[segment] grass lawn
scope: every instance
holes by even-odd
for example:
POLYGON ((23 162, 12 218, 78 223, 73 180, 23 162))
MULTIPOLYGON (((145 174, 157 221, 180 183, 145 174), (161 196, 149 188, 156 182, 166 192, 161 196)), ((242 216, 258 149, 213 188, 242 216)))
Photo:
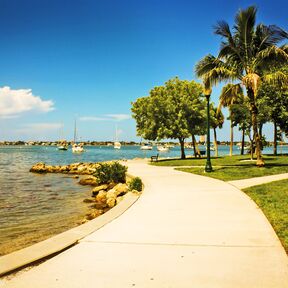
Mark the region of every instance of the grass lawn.
POLYGON ((286 251, 288 255, 288 180, 280 180, 282 181, 277 181, 266 184, 256 186, 244 189, 243 191, 253 199, 261 209, 264 213, 273 227, 286 251))
POLYGON ((209 173, 210 174, 204 172, 204 167, 206 162, 206 158, 199 159, 195 159, 197 158, 181 160, 177 159, 173 160, 162 160, 158 162, 152 164, 152 165, 163 166, 171 166, 180 167, 176 169, 178 170, 203 175, 222 180, 226 181, 243 179, 248 178, 272 175, 284 173, 288 173, 288 155, 280 156, 264 155, 265 167, 257 167, 254 161, 247 161, 250 159, 249 155, 245 155, 241 156, 237 155, 231 157, 229 156, 214 158, 212 157, 211 161, 213 168, 213 172, 209 173), (182 166, 198 166, 200 167, 183 168, 179 168, 182 166))

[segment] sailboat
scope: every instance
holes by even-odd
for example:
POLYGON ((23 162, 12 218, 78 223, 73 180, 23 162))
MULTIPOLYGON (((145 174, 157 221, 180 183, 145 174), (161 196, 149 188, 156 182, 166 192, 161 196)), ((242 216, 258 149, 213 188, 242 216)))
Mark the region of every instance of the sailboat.
POLYGON ((84 152, 84 146, 83 148, 84 144, 82 143, 77 143, 77 131, 76 120, 75 118, 74 127, 74 141, 72 145, 72 152, 75 153, 79 153, 84 152))
MULTIPOLYGON (((57 149, 63 151, 67 151, 68 149, 68 144, 66 140, 62 140, 61 139, 58 143, 57 149)), ((62 124, 61 126, 60 135, 61 133, 60 137, 63 139, 64 135, 64 124, 62 124)))
POLYGON ((115 140, 114 145, 114 149, 119 149, 117 150, 121 149, 121 144, 118 140, 118 130, 116 125, 115 140))

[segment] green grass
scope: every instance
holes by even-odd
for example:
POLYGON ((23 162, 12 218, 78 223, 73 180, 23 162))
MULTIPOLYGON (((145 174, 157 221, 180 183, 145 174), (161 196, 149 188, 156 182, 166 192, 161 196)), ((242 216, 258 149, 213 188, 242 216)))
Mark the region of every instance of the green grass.
POLYGON ((180 168, 176 168, 176 170, 187 172, 200 175, 207 176, 225 181, 237 180, 249 178, 265 176, 279 174, 288 172, 288 165, 286 166, 279 166, 261 167, 261 168, 254 166, 230 167, 232 166, 220 167, 214 167, 212 173, 205 173, 204 167, 180 168))
POLYGON ((288 255, 288 180, 281 180, 262 185, 260 185, 244 189, 243 191, 256 202, 266 216, 269 221, 273 227, 288 255))
POLYGON ((288 173, 288 155, 280 156, 264 155, 265 167, 258 167, 255 165, 255 161, 246 161, 250 159, 249 155, 245 155, 241 156, 237 155, 231 157, 229 156, 214 158, 211 159, 213 170, 211 173, 204 173, 204 167, 206 162, 206 158, 198 159, 188 159, 182 160, 178 159, 172 160, 162 160, 151 165, 164 166, 173 166, 177 167, 177 170, 188 172, 200 175, 203 175, 222 180, 226 181, 243 179, 257 177, 279 174, 284 173, 288 173), (192 166, 188 168, 186 167, 181 168, 181 166, 192 166))
MULTIPOLYGON (((251 161, 246 161, 251 159, 249 155, 234 155, 232 156, 215 157, 211 157, 212 166, 255 166, 255 162, 251 161)), ((182 160, 180 159, 175 159, 171 160, 167 159, 159 160, 161 161, 151 163, 151 165, 162 166, 205 166, 206 158, 190 158, 182 160)), ((266 167, 278 165, 279 166, 283 165, 284 166, 288 166, 288 155, 280 156, 265 155, 263 156, 266 166, 266 167)))

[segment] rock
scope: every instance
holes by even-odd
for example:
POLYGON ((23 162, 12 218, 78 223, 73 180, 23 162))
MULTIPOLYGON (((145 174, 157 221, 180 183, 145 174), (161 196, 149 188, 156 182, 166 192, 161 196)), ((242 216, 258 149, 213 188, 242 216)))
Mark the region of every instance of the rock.
POLYGON ((95 196, 99 193, 99 191, 108 189, 109 186, 107 184, 103 184, 103 185, 98 186, 93 189, 92 191, 92 195, 95 196))
POLYGON ((105 190, 101 190, 101 192, 100 190, 96 197, 96 201, 102 203, 106 203, 107 198, 106 194, 107 196, 107 192, 105 190))
POLYGON ((104 212, 104 211, 100 209, 98 210, 94 209, 96 210, 94 210, 86 215, 86 219, 91 220, 103 214, 104 212))
POLYGON ((70 176, 73 178, 76 179, 80 178, 79 177, 79 175, 70 176))
POLYGON ((106 202, 109 208, 110 207, 111 208, 115 206, 116 202, 116 196, 115 198, 113 197, 109 197, 111 198, 107 198, 106 202))
POLYGON ((94 204, 89 206, 89 208, 98 209, 103 209, 107 208, 107 204, 105 203, 100 203, 98 202, 94 204))
POLYGON ((47 171, 46 172, 46 167, 45 163, 39 162, 40 163, 36 163, 35 166, 34 164, 30 170, 30 172, 41 173, 46 173, 47 171))
POLYGON ((95 202, 95 199, 87 198, 82 201, 85 203, 91 203, 95 202))
POLYGON ((82 177, 78 183, 82 185, 87 185, 96 186, 97 184, 97 178, 93 176, 89 176, 84 178, 83 179, 82 177))
POLYGON ((123 194, 124 192, 124 194, 128 192, 128 188, 127 184, 123 183, 119 183, 113 188, 116 192, 118 197, 119 194, 123 194))

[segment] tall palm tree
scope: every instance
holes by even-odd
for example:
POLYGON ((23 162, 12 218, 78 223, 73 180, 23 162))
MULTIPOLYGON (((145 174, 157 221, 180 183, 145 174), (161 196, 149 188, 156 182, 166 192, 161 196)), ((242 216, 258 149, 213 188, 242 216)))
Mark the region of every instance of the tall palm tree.
POLYGON ((261 82, 269 82, 288 83, 288 75, 279 71, 272 73, 266 73, 270 63, 276 63, 280 66, 288 62, 288 45, 277 46, 284 40, 288 38, 287 32, 275 25, 266 26, 261 24, 255 26, 257 9, 253 5, 244 10, 239 10, 235 18, 235 23, 231 31, 229 24, 225 21, 219 21, 214 28, 214 33, 222 37, 219 53, 217 57, 209 55, 200 60, 196 67, 196 73, 198 77, 210 79, 210 83, 214 85, 224 81, 230 81, 234 84, 236 80, 240 80, 240 83, 245 86, 252 120, 253 135, 256 145, 257 165, 264 165, 261 153, 261 141, 257 122, 258 108, 256 104, 257 93, 261 82))
POLYGON ((232 156, 233 152, 233 141, 234 137, 233 132, 233 119, 232 110, 231 108, 233 104, 237 104, 242 103, 244 98, 243 91, 241 87, 241 85, 233 84, 227 84, 227 85, 223 87, 221 93, 219 97, 219 102, 218 111, 220 111, 222 107, 226 107, 229 109, 230 127, 230 151, 229 155, 232 156))

